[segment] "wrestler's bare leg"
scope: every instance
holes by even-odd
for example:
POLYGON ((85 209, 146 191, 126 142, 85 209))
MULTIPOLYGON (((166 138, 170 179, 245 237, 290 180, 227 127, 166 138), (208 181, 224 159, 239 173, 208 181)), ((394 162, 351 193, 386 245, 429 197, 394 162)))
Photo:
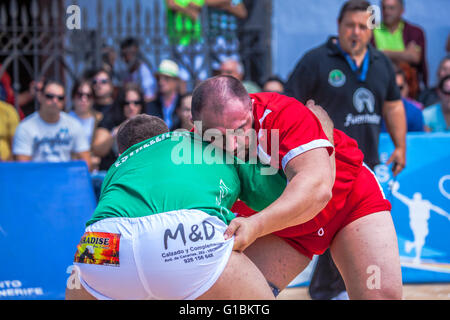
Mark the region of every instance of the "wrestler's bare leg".
POLYGON ((402 299, 402 278, 399 254, 396 234, 390 212, 377 212, 363 217, 351 223, 338 232, 330 247, 332 256, 344 280, 350 299, 402 299))
POLYGON ((198 298, 200 300, 264 300, 274 299, 274 296, 261 271, 251 262, 249 258, 242 253, 233 251, 225 269, 217 281, 208 291, 198 298))
POLYGON ((282 239, 274 235, 270 234, 263 237, 259 238, 247 248, 244 252, 263 274, 267 280, 269 282, 277 287, 281 291, 300 273, 306 268, 311 261, 309 258, 300 253, 282 239))

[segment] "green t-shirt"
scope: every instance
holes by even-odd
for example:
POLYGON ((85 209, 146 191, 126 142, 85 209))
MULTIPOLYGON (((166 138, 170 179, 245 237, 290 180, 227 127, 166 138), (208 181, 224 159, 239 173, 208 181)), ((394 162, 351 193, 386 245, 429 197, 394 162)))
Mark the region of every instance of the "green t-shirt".
MULTIPOLYGON (((180 44, 186 46, 192 43, 201 41, 202 32, 201 21, 200 17, 195 20, 185 14, 169 9, 167 9, 167 31, 169 40, 173 44, 180 44)), ((201 7, 204 5, 205 0, 175 0, 175 3, 182 7, 187 7, 189 3, 193 3, 201 7)))
POLYGON ((403 36, 404 22, 400 22, 398 27, 392 34, 389 30, 384 24, 381 24, 379 28, 374 29, 373 33, 376 46, 378 50, 402 51, 405 50, 404 42, 403 40, 403 36))
POLYGON ((220 149, 215 148, 211 145, 196 138, 193 133, 183 132, 172 132, 160 135, 144 141, 133 146, 124 152, 110 168, 104 180, 98 205, 91 219, 86 224, 87 226, 102 219, 114 217, 139 217, 181 209, 197 209, 219 218, 227 224, 236 216, 230 210, 235 201, 239 198, 248 204, 252 209, 260 211, 280 196, 286 185, 286 180, 282 172, 274 175, 261 175, 264 165, 258 164, 238 164, 236 160, 220 149))

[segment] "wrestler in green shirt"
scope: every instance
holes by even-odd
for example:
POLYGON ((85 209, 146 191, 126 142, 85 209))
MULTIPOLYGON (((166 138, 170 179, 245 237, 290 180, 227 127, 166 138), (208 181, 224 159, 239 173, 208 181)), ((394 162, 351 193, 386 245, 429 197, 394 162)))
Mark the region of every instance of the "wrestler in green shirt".
POLYGON ((230 210, 235 201, 239 198, 255 211, 260 211, 279 197, 285 188, 287 180, 281 171, 274 175, 264 175, 261 171, 265 167, 261 164, 240 163, 237 159, 210 144, 196 138, 194 133, 182 132, 168 132, 134 145, 125 151, 110 168, 104 180, 98 205, 92 217, 86 224, 87 226, 105 218, 120 217, 139 217, 182 209, 197 209, 220 219, 227 224, 236 216, 230 210))

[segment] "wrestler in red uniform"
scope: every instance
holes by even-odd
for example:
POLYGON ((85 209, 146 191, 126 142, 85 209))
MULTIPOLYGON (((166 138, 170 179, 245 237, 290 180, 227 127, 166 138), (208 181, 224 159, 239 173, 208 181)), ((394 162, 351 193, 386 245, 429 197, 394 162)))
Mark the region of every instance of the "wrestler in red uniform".
MULTIPOLYGON (((382 211, 390 211, 391 207, 389 201, 385 199, 382 190, 370 169, 363 165, 363 154, 358 148, 356 141, 339 130, 334 129, 334 141, 336 164, 336 177, 332 192, 333 196, 325 208, 314 218, 306 223, 281 230, 274 233, 284 239, 297 250, 311 259, 314 254, 322 254, 329 246, 335 234, 352 221, 369 214, 382 211)), ((305 106, 296 100, 276 93, 259 93, 250 95, 253 105, 254 127, 258 136, 258 156, 261 161, 275 165, 270 154, 272 149, 270 133, 272 129, 279 129, 279 146, 278 150, 279 168, 284 169, 285 165, 289 160, 302 153, 318 147, 327 147, 331 145, 322 131, 317 129, 318 120, 305 106), (263 139, 264 143, 259 143, 263 139)), ((243 202, 238 201, 232 210, 242 216, 248 216, 256 212, 247 207, 243 202)), ((332 152, 332 148, 328 149, 332 152)))
MULTIPOLYGON (((391 206, 385 198, 373 174, 363 164, 363 156, 355 141, 338 130, 332 131, 331 121, 326 113, 316 106, 306 107, 295 99, 274 93, 261 93, 249 95, 239 81, 233 77, 219 76, 204 81, 194 90, 192 102, 192 117, 195 123, 201 124, 204 130, 214 129, 226 137, 226 151, 237 152, 244 141, 250 147, 249 141, 228 135, 228 130, 242 130, 246 135, 255 129, 258 139, 257 153, 260 160, 282 170, 289 182, 279 198, 256 214, 250 213, 249 218, 241 217, 233 219, 224 235, 226 238, 234 235, 234 249, 243 252, 256 264, 274 290, 285 288, 310 262, 313 254, 321 254, 329 247, 335 262, 344 279, 349 297, 353 299, 400 299, 402 295, 401 271, 397 239, 390 211, 391 206), (370 270, 376 270, 383 280, 383 285, 375 288, 367 283, 370 270), (332 145, 326 136, 334 140, 332 145)), ((244 216, 245 211, 235 208, 244 216)), ((218 138, 217 145, 224 140, 218 138)))

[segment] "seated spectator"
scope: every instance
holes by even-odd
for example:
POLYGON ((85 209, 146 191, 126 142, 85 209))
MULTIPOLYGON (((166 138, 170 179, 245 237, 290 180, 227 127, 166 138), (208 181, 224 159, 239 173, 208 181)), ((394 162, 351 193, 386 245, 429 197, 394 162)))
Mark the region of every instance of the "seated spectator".
POLYGON ((37 99, 37 95, 42 89, 45 80, 44 76, 37 81, 32 81, 30 82, 28 90, 20 93, 18 96, 18 103, 21 110, 23 114, 23 119, 39 109, 39 100, 37 99))
POLYGON ((130 37, 122 41, 120 48, 122 60, 124 65, 120 71, 120 78, 123 84, 132 82, 140 85, 144 95, 144 101, 149 102, 155 99, 156 93, 156 81, 149 67, 144 62, 142 58, 137 39, 130 37))
POLYGON ((438 84, 434 87, 428 89, 421 92, 418 99, 425 107, 425 108, 431 105, 435 104, 439 102, 438 89, 439 82, 446 76, 450 75, 450 55, 448 55, 442 59, 439 65, 437 73, 438 84))
MULTIPOLYGON (((90 145, 92 144, 93 136, 94 131, 102 117, 102 113, 93 109, 94 97, 93 89, 91 83, 88 79, 76 80, 72 89, 71 96, 73 104, 72 109, 69 113, 69 115, 76 119, 82 126, 90 145)), ((98 169, 100 158, 93 155, 91 155, 92 170, 98 169)))
MULTIPOLYGON (((405 74, 401 68, 395 66, 396 78, 396 82, 398 87, 399 87, 405 111, 407 123, 407 132, 423 132, 425 128, 424 124, 424 120, 422 112, 422 105, 418 102, 409 98, 408 95, 408 85, 405 74)), ((386 125, 384 119, 382 119, 381 124, 381 132, 387 132, 386 125)))
POLYGON ((20 120, 17 112, 15 108, 10 104, 4 101, 0 101, 0 161, 12 161, 13 159, 11 149, 12 151, 12 145, 14 134, 18 125, 20 120))
POLYGON ((129 83, 124 86, 123 91, 119 95, 119 99, 117 110, 107 115, 99 124, 94 133, 94 137, 92 145, 92 151, 94 155, 101 158, 99 169, 101 171, 107 171, 117 158, 118 154, 115 144, 115 136, 117 129, 123 121, 141 113, 143 109, 143 95, 138 85, 133 83, 129 83))
POLYGON ((156 99, 145 106, 145 113, 151 115, 159 117, 164 120, 168 127, 172 130, 176 129, 179 125, 179 119, 175 111, 180 99, 179 88, 180 82, 178 65, 174 61, 165 59, 161 62, 156 74, 158 86, 158 91, 156 99))
POLYGON ((75 118, 79 121, 83 128, 87 136, 89 142, 93 141, 92 140, 94 130, 97 124, 102 118, 102 116, 100 112, 93 109, 94 101, 94 95, 92 87, 90 81, 86 79, 75 81, 71 94, 73 105, 69 115, 75 118))
POLYGON ((244 68, 241 62, 237 60, 233 59, 227 59, 220 64, 219 74, 224 75, 230 75, 241 81, 248 93, 254 93, 261 92, 261 89, 258 84, 250 80, 244 80, 244 68))
MULTIPOLYGON (((37 109, 36 100, 36 93, 41 90, 44 79, 42 76, 39 81, 31 81, 26 91, 20 92, 17 96, 18 113, 21 120, 23 119, 32 113, 37 109)), ((11 78, 7 70, 4 70, 0 80, 0 100, 4 101, 12 105, 15 105, 16 100, 14 95, 14 91, 12 87, 11 78)), ((0 63, 0 71, 2 67, 0 63)))
MULTIPOLYGON (((11 78, 9 74, 6 69, 5 69, 1 75, 0 80, 0 100, 5 102, 11 105, 14 105, 14 100, 15 102, 14 95, 14 91, 12 87, 11 80, 11 78)), ((0 64, 0 71, 2 68, 2 64, 0 64)))
POLYGON ((425 34, 421 28, 408 22, 402 17, 404 12, 404 0, 381 0, 383 20, 381 26, 373 30, 373 38, 376 48, 382 51, 396 64, 400 66, 406 72, 409 89, 409 97, 416 99, 421 88, 424 89, 428 87, 428 74, 426 60, 426 45, 425 34))
POLYGON ((112 81, 111 75, 104 69, 96 69, 92 74, 92 85, 94 92, 94 104, 93 109, 102 113, 102 118, 105 118, 108 114, 114 110, 114 87, 112 81))
POLYGON ((186 93, 180 97, 180 102, 176 109, 176 113, 178 118, 180 119, 179 124, 177 129, 185 129, 189 131, 193 128, 194 125, 192 119, 191 109, 192 97, 192 93, 186 93))
POLYGON ((113 80, 113 83, 117 83, 118 77, 118 76, 115 69, 114 69, 116 64, 117 54, 114 48, 111 46, 104 45, 102 48, 102 68, 110 74, 113 80))
POLYGON ((441 80, 438 89, 438 95, 440 99, 440 102, 434 105, 430 106, 423 111, 424 118, 427 131, 435 132, 439 132, 450 131, 450 74, 441 80))
POLYGON ((262 91, 265 92, 276 92, 282 94, 285 92, 284 87, 284 81, 280 78, 276 76, 270 76, 270 77, 266 79, 263 85, 262 91))
POLYGON ((64 162, 73 159, 81 159, 85 161, 90 169, 91 165, 90 160, 89 143, 80 124, 74 119, 64 112, 65 90, 63 84, 54 80, 47 80, 44 84, 42 90, 37 96, 40 104, 40 109, 32 114, 21 122, 17 127, 13 143, 13 153, 16 161, 56 162, 64 162))

